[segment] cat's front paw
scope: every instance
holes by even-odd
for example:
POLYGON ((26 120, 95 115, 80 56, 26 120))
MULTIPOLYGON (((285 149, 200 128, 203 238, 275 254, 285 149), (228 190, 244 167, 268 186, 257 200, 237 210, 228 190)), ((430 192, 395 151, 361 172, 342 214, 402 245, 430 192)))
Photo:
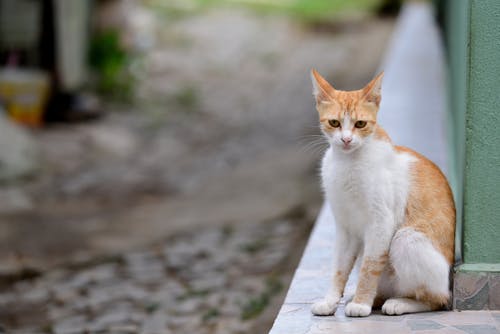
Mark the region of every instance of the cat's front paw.
POLYGON ((371 314, 371 306, 364 304, 356 303, 352 302, 348 304, 347 305, 345 309, 345 315, 351 317, 365 317, 371 314))
POLYGON ((324 316, 333 315, 335 312, 337 308, 338 302, 334 300, 328 299, 326 299, 326 298, 322 300, 314 303, 312 306, 311 310, 314 315, 320 316, 324 316))

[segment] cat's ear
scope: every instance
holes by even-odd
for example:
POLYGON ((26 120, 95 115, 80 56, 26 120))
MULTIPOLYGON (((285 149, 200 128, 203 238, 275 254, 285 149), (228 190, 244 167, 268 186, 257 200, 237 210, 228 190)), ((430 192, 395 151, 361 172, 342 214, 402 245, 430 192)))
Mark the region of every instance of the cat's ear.
POLYGON ((315 98, 317 104, 323 103, 327 103, 331 102, 334 98, 335 90, 315 69, 311 69, 311 78, 313 86, 313 94, 315 98))
POLYGON ((379 106, 381 99, 381 92, 382 80, 384 73, 385 72, 382 72, 379 74, 363 88, 364 96, 365 100, 368 102, 376 104, 377 108, 379 106))

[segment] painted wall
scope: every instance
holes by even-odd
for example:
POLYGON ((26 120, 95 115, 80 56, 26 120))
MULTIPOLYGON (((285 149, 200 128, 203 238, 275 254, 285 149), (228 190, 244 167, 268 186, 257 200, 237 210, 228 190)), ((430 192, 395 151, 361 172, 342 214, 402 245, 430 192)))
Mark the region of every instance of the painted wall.
POLYGON ((451 180, 456 198, 459 228, 457 236, 461 240, 462 250, 456 254, 462 255, 463 262, 468 265, 481 264, 500 264, 500 1, 488 0, 447 0, 444 7, 445 11, 444 23, 450 69, 449 81, 450 99, 449 122, 452 130, 450 134, 454 144, 452 149, 453 175, 451 180))
POLYGON ((469 8, 469 57, 466 113, 465 152, 464 205, 463 249, 464 263, 500 263, 500 1, 486 0, 471 0, 469 8))

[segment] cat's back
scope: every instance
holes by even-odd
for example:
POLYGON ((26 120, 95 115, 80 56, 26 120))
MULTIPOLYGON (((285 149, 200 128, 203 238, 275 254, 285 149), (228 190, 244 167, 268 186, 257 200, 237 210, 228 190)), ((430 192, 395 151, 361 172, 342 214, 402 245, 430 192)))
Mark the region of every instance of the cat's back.
POLYGON ((450 187, 446 178, 440 169, 431 161, 424 156, 408 148, 400 146, 395 146, 395 150, 401 154, 406 154, 413 157, 413 161, 410 166, 409 172, 410 182, 408 197, 406 207, 405 227, 411 227, 420 232, 426 235, 445 257, 449 263, 453 263, 455 222, 455 208, 453 196, 450 187))

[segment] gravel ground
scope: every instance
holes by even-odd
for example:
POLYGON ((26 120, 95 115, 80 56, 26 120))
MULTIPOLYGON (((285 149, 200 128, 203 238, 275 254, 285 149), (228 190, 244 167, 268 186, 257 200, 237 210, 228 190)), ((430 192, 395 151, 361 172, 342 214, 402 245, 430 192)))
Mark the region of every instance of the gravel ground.
POLYGON ((309 225, 303 223, 299 212, 296 216, 235 229, 229 225, 221 228, 205 228, 199 231, 172 236, 163 242, 118 256, 57 269, 35 278, 22 280, 0 293, 0 321, 9 333, 83 333, 237 333, 264 332, 270 319, 264 310, 271 304, 279 304, 283 297, 290 274, 290 262, 298 256, 309 225))

